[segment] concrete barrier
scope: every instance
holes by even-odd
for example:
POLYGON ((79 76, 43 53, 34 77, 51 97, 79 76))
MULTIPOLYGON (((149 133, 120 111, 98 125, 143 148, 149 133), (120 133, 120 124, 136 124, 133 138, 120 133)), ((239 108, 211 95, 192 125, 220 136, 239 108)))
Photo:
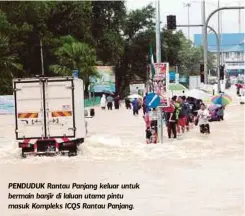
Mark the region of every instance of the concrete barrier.
POLYGON ((14 114, 14 99, 13 95, 3 95, 5 96, 0 96, 0 114, 14 114))

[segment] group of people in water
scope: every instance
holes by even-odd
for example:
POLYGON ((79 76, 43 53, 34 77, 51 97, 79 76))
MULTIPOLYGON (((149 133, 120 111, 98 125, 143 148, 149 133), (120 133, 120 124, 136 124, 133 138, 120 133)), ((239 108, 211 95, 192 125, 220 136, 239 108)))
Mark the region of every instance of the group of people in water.
MULTIPOLYGON (((164 119, 167 129, 168 139, 174 138, 175 139, 180 135, 184 133, 194 127, 194 125, 199 125, 200 129, 200 133, 204 134, 205 133, 210 134, 210 127, 209 122, 212 118, 210 112, 205 105, 202 100, 195 99, 190 97, 186 98, 185 96, 173 96, 170 101, 170 106, 165 108, 161 108, 163 112, 162 118, 164 119)), ((157 143, 158 132, 157 128, 157 119, 159 119, 156 109, 151 109, 147 108, 147 103, 146 105, 144 99, 143 106, 144 118, 146 125, 146 143, 157 143)), ((217 111, 216 114, 219 115, 220 120, 224 120, 224 107, 221 106, 218 110, 223 110, 221 111, 217 111)))
MULTIPOLYGON (((211 112, 203 102, 202 100, 190 97, 180 96, 173 96, 170 101, 170 106, 168 107, 161 108, 163 112, 162 113, 161 117, 164 121, 166 125, 168 137, 169 139, 173 138, 175 139, 182 134, 199 124, 200 129, 200 133, 204 134, 205 133, 210 134, 210 128, 209 121, 215 120, 216 117, 218 121, 224 119, 224 108, 225 107, 221 106, 211 112)), ((126 109, 132 109, 133 113, 135 116, 139 115, 139 110, 142 109, 143 111, 143 117, 146 124, 146 143, 158 143, 158 126, 159 114, 156 108, 150 108, 146 103, 146 94, 143 99, 135 98, 132 101, 128 98, 125 99, 125 105, 126 109)), ((118 95, 113 98, 110 94, 107 98, 103 93, 101 100, 101 108, 105 109, 112 110, 113 102, 115 109, 119 109, 120 105, 120 99, 118 95)))

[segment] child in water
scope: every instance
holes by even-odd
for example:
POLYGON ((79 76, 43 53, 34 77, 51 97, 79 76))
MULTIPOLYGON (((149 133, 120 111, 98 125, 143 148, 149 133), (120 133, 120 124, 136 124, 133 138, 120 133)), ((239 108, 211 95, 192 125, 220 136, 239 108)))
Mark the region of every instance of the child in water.
POLYGON ((144 118, 146 125, 146 143, 149 144, 153 143, 156 144, 157 142, 157 129, 154 125, 150 124, 152 123, 150 120, 149 114, 147 113, 146 112, 145 116, 142 117, 144 118))
POLYGON ((206 133, 210 134, 210 128, 208 120, 209 120, 210 116, 209 112, 206 108, 204 104, 201 104, 200 110, 198 112, 197 116, 200 128, 200 133, 204 134, 204 133, 208 132, 206 133))

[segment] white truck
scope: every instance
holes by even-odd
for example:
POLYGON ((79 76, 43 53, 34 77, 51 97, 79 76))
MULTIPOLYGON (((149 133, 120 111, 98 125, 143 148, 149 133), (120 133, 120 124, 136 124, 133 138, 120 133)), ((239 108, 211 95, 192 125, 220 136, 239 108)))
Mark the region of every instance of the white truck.
POLYGON ((84 89, 83 80, 71 77, 34 77, 36 78, 14 79, 13 84, 15 107, 15 132, 19 147, 22 149, 22 157, 26 157, 28 155, 55 155, 59 154, 72 156, 77 154, 77 148, 79 144, 83 143, 86 135, 86 130, 84 102, 84 89))

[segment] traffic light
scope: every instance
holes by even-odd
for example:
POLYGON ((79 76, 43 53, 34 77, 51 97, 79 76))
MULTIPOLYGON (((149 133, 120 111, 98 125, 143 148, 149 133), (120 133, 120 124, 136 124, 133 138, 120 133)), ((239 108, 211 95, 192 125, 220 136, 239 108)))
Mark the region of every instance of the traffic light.
POLYGON ((224 65, 221 65, 219 69, 220 71, 220 80, 224 80, 224 67, 225 69, 224 65))
POLYGON ((200 82, 203 83, 204 83, 204 64, 200 64, 200 82))
POLYGON ((167 29, 170 30, 175 30, 176 28, 176 16, 174 15, 168 15, 167 18, 167 29))

